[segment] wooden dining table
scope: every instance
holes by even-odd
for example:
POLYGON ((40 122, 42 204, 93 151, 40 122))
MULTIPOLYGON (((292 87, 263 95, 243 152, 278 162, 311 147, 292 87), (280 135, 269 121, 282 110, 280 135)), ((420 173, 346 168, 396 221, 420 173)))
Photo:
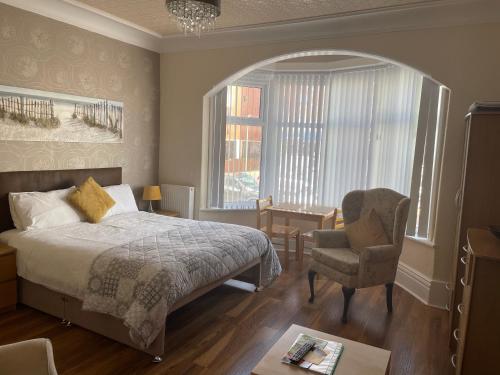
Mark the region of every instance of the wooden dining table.
MULTIPOLYGON (((266 207, 267 215, 267 229, 269 238, 272 238, 272 227, 274 218, 278 218, 280 217, 285 219, 285 226, 290 226, 290 220, 312 221, 317 223, 317 229, 335 229, 337 218, 338 209, 336 207, 332 207, 316 205, 310 205, 287 203, 281 203, 279 204, 266 207)), ((303 241, 301 241, 301 249, 296 249, 296 259, 302 263, 303 255, 303 241)))

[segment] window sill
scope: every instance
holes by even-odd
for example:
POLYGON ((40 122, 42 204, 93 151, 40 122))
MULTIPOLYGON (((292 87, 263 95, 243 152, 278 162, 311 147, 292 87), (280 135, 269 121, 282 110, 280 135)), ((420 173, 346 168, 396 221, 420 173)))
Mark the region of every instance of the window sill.
POLYGON ((235 209, 227 208, 200 208, 199 212, 218 212, 222 213, 226 212, 230 213, 231 212, 251 212, 255 213, 256 209, 254 208, 233 208, 235 209))
POLYGON ((436 247, 435 243, 428 239, 420 237, 409 236, 405 236, 405 239, 407 239, 413 242, 414 242, 430 247, 434 249, 436 247))

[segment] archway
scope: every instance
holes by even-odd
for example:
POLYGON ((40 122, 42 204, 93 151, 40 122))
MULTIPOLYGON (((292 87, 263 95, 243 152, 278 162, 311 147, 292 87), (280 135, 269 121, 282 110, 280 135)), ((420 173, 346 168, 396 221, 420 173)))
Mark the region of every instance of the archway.
POLYGON ((257 69, 270 64, 282 61, 301 57, 320 56, 344 56, 359 57, 379 60, 388 63, 400 66, 405 68, 414 70, 426 77, 442 85, 442 84, 426 73, 419 70, 413 67, 395 60, 381 56, 358 51, 348 50, 327 49, 327 50, 319 49, 321 50, 311 50, 301 51, 279 55, 253 64, 242 69, 220 82, 205 94, 204 99, 211 96, 230 83, 257 69))
MULTIPOLYGON (((441 151, 449 97, 449 89, 426 73, 400 62, 385 57, 356 51, 344 50, 310 50, 284 54, 263 60, 242 69, 221 81, 205 94, 203 100, 203 137, 201 191, 200 200, 202 208, 207 208, 206 204, 208 191, 209 167, 210 105, 211 99, 224 88, 241 79, 250 73, 272 64, 292 59, 320 56, 347 56, 353 58, 361 58, 372 59, 416 73, 436 86, 439 93, 431 111, 435 119, 427 118, 421 121, 428 127, 429 121, 435 120, 435 133, 426 129, 423 134, 429 134, 428 140, 432 139, 432 147, 426 149, 426 140, 425 135, 415 142, 419 144, 419 151, 415 153, 420 161, 414 170, 419 170, 423 168, 426 161, 427 163, 426 170, 428 174, 424 183, 429 185, 423 197, 426 207, 424 207, 425 217, 418 216, 422 209, 419 188, 422 184, 419 173, 414 173, 411 181, 412 189, 412 194, 419 194, 419 198, 414 200, 412 226, 411 235, 418 235, 419 221, 425 222, 426 229, 420 224, 421 233, 426 237, 431 237, 434 220, 433 203, 439 182, 436 176, 436 166, 440 164, 441 151), (425 161, 424 154, 429 155, 430 151, 438 157, 425 161)), ((409 187, 406 194, 410 195, 409 187)))

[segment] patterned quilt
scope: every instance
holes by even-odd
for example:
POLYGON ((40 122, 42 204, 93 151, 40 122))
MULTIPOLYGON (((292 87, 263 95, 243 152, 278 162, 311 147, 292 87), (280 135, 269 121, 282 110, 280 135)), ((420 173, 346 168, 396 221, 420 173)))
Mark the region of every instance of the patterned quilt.
POLYGON ((199 288, 224 277, 260 257, 262 266, 261 282, 263 287, 269 285, 282 271, 276 252, 265 234, 258 230, 242 226, 203 221, 186 221, 186 225, 137 240, 105 251, 96 258, 91 267, 87 288, 83 300, 83 309, 108 314, 123 320, 125 325, 130 328, 130 336, 133 341, 144 348, 148 347, 154 340, 163 326, 169 309, 179 300, 199 288))

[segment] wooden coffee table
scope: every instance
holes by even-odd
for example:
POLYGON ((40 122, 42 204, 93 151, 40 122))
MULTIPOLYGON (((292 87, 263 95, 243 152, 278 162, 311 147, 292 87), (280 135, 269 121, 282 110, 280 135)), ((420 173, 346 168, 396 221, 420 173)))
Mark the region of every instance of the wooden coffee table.
POLYGON ((268 352, 252 371, 252 375, 287 375, 294 374, 298 375, 317 374, 294 366, 281 363, 281 359, 300 333, 306 334, 323 339, 340 342, 344 344, 344 349, 333 375, 384 375, 389 374, 389 365, 391 352, 386 350, 367 345, 328 334, 294 324, 290 327, 268 352))

